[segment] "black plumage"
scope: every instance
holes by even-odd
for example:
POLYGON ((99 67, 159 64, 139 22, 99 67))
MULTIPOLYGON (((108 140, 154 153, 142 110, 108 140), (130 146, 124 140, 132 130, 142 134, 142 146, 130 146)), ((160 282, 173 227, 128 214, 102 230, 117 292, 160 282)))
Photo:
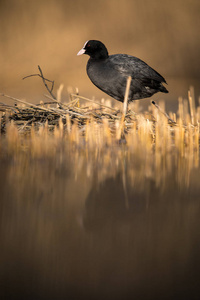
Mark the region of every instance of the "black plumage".
POLYGON ((85 43, 83 47, 78 53, 77 55, 88 54, 90 57, 87 64, 87 73, 92 83, 105 93, 119 101, 123 101, 126 87, 127 79, 130 75, 132 79, 129 94, 128 101, 145 98, 149 97, 158 92, 168 93, 167 89, 163 85, 162 83, 166 83, 165 79, 156 71, 153 69, 143 61, 136 57, 129 55, 125 54, 121 54, 109 55, 107 50, 105 46, 102 42, 94 40, 90 40, 85 43))

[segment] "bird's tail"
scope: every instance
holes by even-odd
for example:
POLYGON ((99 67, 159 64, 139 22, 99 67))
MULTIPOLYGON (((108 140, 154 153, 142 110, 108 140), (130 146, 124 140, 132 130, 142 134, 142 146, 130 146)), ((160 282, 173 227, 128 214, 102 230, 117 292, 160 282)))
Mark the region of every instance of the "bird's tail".
POLYGON ((160 91, 164 93, 168 93, 168 91, 162 84, 161 82, 160 87, 160 91))

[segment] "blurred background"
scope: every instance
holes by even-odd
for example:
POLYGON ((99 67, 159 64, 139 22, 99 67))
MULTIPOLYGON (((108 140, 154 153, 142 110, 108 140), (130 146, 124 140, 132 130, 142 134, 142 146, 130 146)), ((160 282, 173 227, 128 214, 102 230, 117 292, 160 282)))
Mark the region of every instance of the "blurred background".
MULTIPOLYGON (((41 152, 41 156, 37 156, 31 143, 28 151, 19 134, 22 151, 17 147, 14 133, 11 137, 14 153, 10 154, 3 139, 0 139, 0 217, 1 221, 0 232, 0 299, 42 300, 47 299, 177 299, 199 299, 199 285, 200 279, 199 252, 200 246, 199 231, 200 223, 199 180, 200 174, 198 149, 191 148, 192 155, 178 156, 175 151, 169 151, 165 157, 146 152, 145 148, 136 155, 131 155, 124 146, 98 149, 91 153, 85 148, 74 147, 73 143, 58 140, 59 147, 55 147, 55 139, 44 139, 40 135, 40 143, 35 137, 35 145, 41 152)), ((190 85, 194 85, 197 102, 200 94, 200 41, 199 37, 200 19, 200 0, 194 0, 71 0, 28 0, 0 0, 0 92, 32 102, 39 102, 47 92, 40 78, 32 77, 23 81, 22 77, 39 72, 36 66, 40 65, 46 78, 55 80, 55 91, 62 82, 64 86, 62 101, 68 101, 69 92, 78 87, 82 96, 99 99, 108 97, 92 84, 86 74, 87 56, 77 57, 77 53, 88 39, 98 39, 105 43, 110 54, 125 53, 139 57, 164 76, 168 84, 169 94, 156 94, 153 99, 165 99, 167 109, 176 109, 179 96, 186 97, 190 85)), ((143 108, 150 103, 150 99, 139 101, 143 108)), ((0 103, 8 100, 0 97, 0 103)))
MULTIPOLYGON (((67 98, 67 89, 78 87, 81 95, 100 99, 107 96, 96 88, 87 77, 85 69, 88 57, 76 57, 77 53, 82 47, 86 40, 97 39, 105 43, 110 54, 125 53, 139 57, 160 73, 168 83, 169 95, 158 94, 153 99, 167 99, 167 105, 174 104, 179 96, 187 97, 187 92, 190 85, 194 85, 196 97, 200 94, 199 80, 200 76, 200 41, 199 36, 200 20, 199 16, 200 10, 200 0, 150 0, 98 0, 94 1, 84 0, 42 0, 38 1, 14 0, 1 0, 0 8, 0 91, 16 97, 22 97, 30 101, 39 101, 46 92, 40 78, 31 78, 23 81, 21 77, 38 72, 36 65, 40 65, 46 77, 55 81, 55 89, 63 82, 64 86, 63 96, 67 98)), ((147 98, 143 103, 150 103, 147 98)))

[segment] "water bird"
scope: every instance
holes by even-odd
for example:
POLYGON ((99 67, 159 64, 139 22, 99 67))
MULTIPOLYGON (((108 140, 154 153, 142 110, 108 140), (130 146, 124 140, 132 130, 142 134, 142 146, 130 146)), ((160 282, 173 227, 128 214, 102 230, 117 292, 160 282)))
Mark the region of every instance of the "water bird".
POLYGON ((94 85, 107 94, 117 100, 123 102, 126 88, 127 78, 131 75, 131 83, 129 92, 128 101, 151 97, 154 94, 158 92, 168 93, 168 90, 162 84, 167 82, 160 74, 139 58, 125 54, 119 54, 109 55, 106 46, 101 41, 95 40, 89 40, 84 45, 82 49, 76 54, 79 55, 86 54, 90 56, 86 68, 88 76, 94 85))

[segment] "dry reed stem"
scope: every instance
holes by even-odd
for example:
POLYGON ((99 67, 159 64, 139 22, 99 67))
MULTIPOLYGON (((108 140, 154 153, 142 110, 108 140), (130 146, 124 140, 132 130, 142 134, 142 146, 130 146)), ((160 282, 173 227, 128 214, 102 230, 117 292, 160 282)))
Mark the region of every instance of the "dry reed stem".
MULTIPOLYGON (((78 98, 82 99, 83 100, 87 100, 85 101, 91 102, 100 106, 106 108, 110 110, 112 110, 116 112, 117 112, 117 110, 111 107, 105 105, 101 103, 88 98, 82 96, 78 96, 78 98)), ((77 97, 77 95, 72 93, 71 96, 76 96, 77 97)))
POLYGON ((157 108, 159 112, 165 116, 168 120, 169 121, 172 123, 175 123, 174 120, 171 119, 167 113, 160 108, 158 104, 155 104, 157 103, 153 100, 151 103, 157 108))
POLYGON ((132 78, 131 76, 128 76, 127 81, 125 93, 123 107, 123 113, 124 117, 126 116, 128 104, 128 99, 130 88, 130 86, 132 78))
POLYGON ((195 105, 194 92, 192 88, 190 88, 190 90, 188 92, 188 96, 190 109, 191 119, 191 123, 194 125, 196 125, 196 112, 195 105))

